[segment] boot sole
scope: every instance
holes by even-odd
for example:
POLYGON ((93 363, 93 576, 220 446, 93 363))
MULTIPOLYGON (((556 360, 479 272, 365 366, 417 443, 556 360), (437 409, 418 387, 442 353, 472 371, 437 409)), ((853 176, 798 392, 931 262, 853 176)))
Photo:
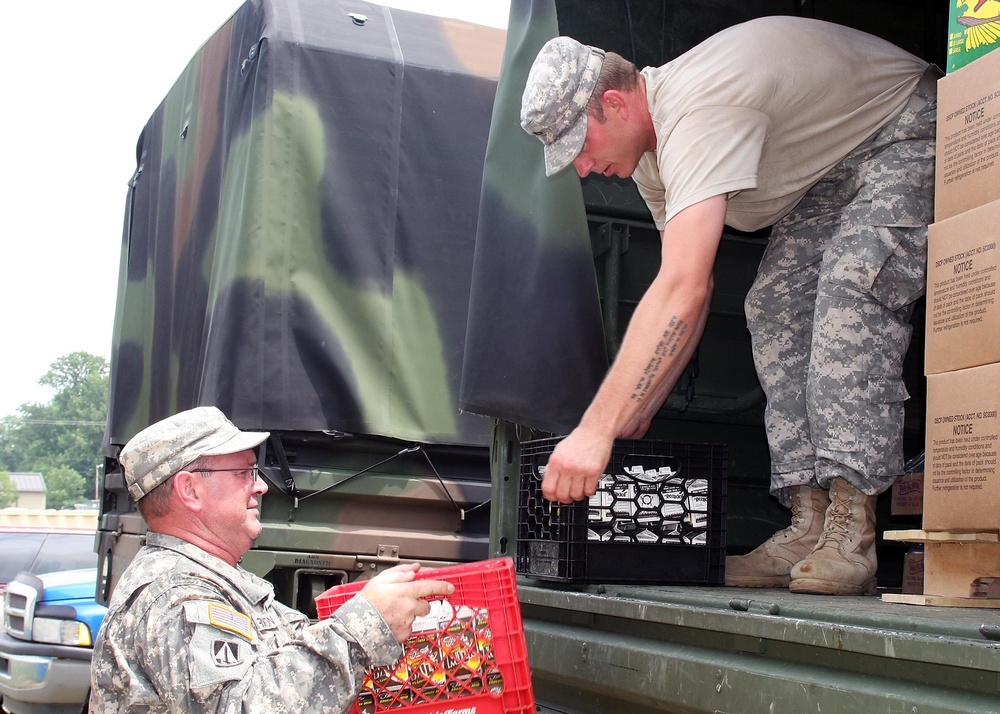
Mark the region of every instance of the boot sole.
POLYGON ((874 578, 861 585, 838 583, 809 578, 798 578, 790 581, 789 590, 794 593, 834 595, 874 595, 876 591, 876 579, 874 578))
POLYGON ((758 576, 726 576, 724 584, 728 587, 763 588, 788 588, 790 583, 790 576, 774 576, 770 577, 758 576))

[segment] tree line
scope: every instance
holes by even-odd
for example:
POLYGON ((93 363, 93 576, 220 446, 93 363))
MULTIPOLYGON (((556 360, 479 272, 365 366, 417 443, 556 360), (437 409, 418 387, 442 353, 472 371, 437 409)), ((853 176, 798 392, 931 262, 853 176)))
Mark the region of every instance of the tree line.
POLYGON ((55 360, 38 383, 55 391, 49 403, 25 403, 18 408, 16 413, 0 419, 0 508, 11 506, 17 501, 17 493, 9 474, 15 472, 37 472, 42 474, 46 485, 46 508, 71 508, 76 504, 95 497, 99 468, 103 468, 102 444, 108 408, 109 364, 105 358, 81 351, 68 354, 55 360))

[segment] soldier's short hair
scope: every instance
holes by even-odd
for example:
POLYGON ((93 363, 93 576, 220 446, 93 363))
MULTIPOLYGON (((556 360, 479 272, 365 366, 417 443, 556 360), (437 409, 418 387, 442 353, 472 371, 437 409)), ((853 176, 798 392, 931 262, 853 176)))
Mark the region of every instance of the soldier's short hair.
POLYGON ((601 71, 587 106, 588 114, 603 123, 606 119, 604 113, 602 101, 604 93, 610 90, 629 92, 637 89, 639 78, 639 71, 635 64, 616 53, 607 51, 601 71))

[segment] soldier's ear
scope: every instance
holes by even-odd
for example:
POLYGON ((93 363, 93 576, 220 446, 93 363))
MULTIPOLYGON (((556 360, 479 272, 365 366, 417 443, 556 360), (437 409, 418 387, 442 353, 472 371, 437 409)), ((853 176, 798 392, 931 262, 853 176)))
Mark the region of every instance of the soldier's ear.
POLYGON ((627 118, 629 109, 625 95, 621 91, 614 89, 606 90, 602 97, 602 103, 606 116, 610 113, 614 113, 619 114, 623 118, 627 118))
POLYGON ((191 511, 199 512, 204 509, 206 500, 206 485, 203 476, 197 472, 187 471, 180 471, 175 474, 173 481, 174 496, 182 506, 191 511))

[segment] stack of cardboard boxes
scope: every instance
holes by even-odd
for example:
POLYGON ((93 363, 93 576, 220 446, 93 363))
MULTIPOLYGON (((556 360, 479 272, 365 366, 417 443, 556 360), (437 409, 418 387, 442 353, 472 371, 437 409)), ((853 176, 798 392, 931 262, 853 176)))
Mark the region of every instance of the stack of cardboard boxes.
POLYGON ((938 81, 937 144, 935 222, 929 228, 925 371, 927 378, 926 437, 923 468, 923 530, 886 532, 885 538, 923 543, 923 592, 918 595, 884 596, 897 601, 931 604, 1000 607, 1000 416, 1000 241, 1000 51, 975 58, 938 81))

